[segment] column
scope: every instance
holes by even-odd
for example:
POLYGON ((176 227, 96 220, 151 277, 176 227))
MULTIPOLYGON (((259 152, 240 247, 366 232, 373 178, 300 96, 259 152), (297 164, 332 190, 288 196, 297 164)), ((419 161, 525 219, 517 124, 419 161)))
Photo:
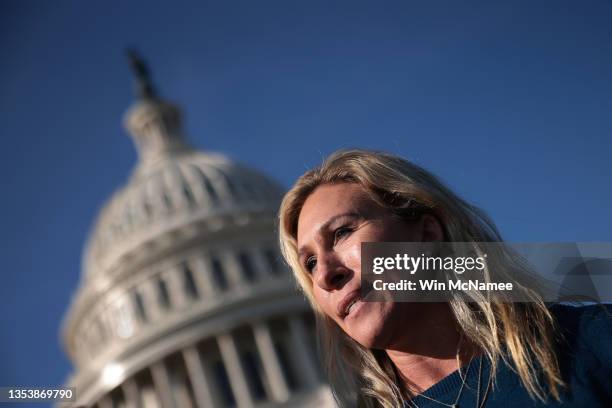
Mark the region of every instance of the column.
POLYGON ((151 371, 156 391, 161 402, 162 408, 174 408, 175 406, 172 394, 172 391, 166 365, 163 360, 161 360, 151 366, 151 371))
POLYGON ((199 170, 190 166, 181 167, 182 174, 185 179, 187 184, 191 190, 194 201, 199 204, 203 207, 207 208, 211 208, 214 204, 209 198, 209 197, 203 186, 203 181, 198 174, 199 170))
POLYGON ((215 174, 211 174, 211 183, 217 194, 220 198, 220 202, 222 206, 227 205, 234 202, 234 195, 230 188, 231 181, 225 173, 218 169, 215 169, 215 174), (223 184, 218 182, 219 179, 223 180, 223 184))
POLYGON ((243 287, 251 285, 243 278, 240 264, 235 253, 230 250, 222 250, 219 254, 219 258, 222 263, 228 279, 230 289, 234 290, 243 287))
POLYGON ((189 208, 190 203, 188 201, 183 192, 183 188, 184 188, 186 184, 183 180, 181 175, 178 169, 172 167, 168 169, 169 171, 162 172, 163 177, 165 181, 167 188, 167 194, 169 195, 170 199, 173 204, 173 208, 178 209, 182 209, 189 208))
POLYGON ((154 322, 160 318, 164 313, 160 306, 159 301, 159 297, 157 291, 157 275, 153 275, 148 277, 148 279, 140 284, 139 289, 140 289, 146 314, 149 322, 154 322))
POLYGON ((220 335, 217 339, 223 362, 228 375, 231 387, 238 406, 238 408, 249 408, 254 406, 253 399, 241 362, 239 354, 234 339, 230 333, 220 335))
POLYGON ((104 343, 105 343, 104 347, 109 347, 115 339, 113 330, 112 323, 110 316, 110 312, 109 308, 105 305, 106 306, 102 307, 99 313, 99 319, 101 327, 105 334, 104 337, 104 343))
POLYGON ((206 300, 214 296, 216 292, 212 275, 210 263, 210 259, 208 259, 208 254, 201 255, 191 261, 193 277, 200 295, 200 297, 206 300))
POLYGON ((196 405, 200 408, 209 408, 221 406, 217 402, 219 400, 214 390, 211 386, 212 383, 204 369, 202 360, 197 347, 192 345, 186 348, 182 351, 191 384, 195 395, 196 405))
POLYGON ((136 382, 133 378, 128 378, 121 385, 123 393, 125 397, 126 403, 129 408, 141 408, 140 396, 136 382))
POLYGON ((269 328, 265 322, 259 322, 253 325, 253 331, 255 340, 265 373, 271 386, 273 396, 276 401, 285 401, 289 398, 290 393, 278 355, 274 345, 272 337, 269 328))
POLYGON ((304 382, 307 387, 314 387, 320 383, 315 365, 313 359, 313 351, 309 349, 305 339, 307 338, 308 334, 305 329, 303 321, 297 316, 291 316, 288 320, 291 342, 293 350, 293 355, 298 363, 298 367, 301 367, 300 374, 304 382))
POLYGON ((179 309, 187 304, 187 295, 184 290, 183 281, 183 273, 180 266, 174 266, 163 274, 168 290, 170 301, 171 307, 174 308, 179 309))

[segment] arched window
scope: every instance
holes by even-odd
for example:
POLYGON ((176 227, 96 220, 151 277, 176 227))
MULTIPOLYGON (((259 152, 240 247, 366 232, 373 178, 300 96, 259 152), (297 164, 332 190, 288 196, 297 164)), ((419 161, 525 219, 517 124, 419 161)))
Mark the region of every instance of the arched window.
POLYGON ((145 307, 143 298, 140 292, 136 289, 133 293, 133 298, 138 318, 141 322, 147 322, 147 315, 145 307))
POLYGON ((193 274, 188 264, 184 262, 181 267, 183 276, 183 284, 184 292, 192 299, 196 299, 199 295, 198 290, 196 284, 194 280, 193 274))
POLYGON ((169 293, 166 281, 160 276, 157 281, 157 294, 158 302, 161 307, 165 309, 169 309, 171 305, 169 293))
POLYGON ((299 363, 295 357, 291 352, 291 341, 288 324, 284 318, 275 318, 269 322, 269 328, 273 336, 273 343, 287 385, 291 391, 294 391, 303 388, 304 384, 300 379, 300 368, 299 363))
POLYGON ((161 408, 161 403, 158 396, 156 391, 150 369, 146 368, 135 375, 135 381, 139 392, 140 406, 148 408, 161 408))
POLYGON ((254 350, 247 349, 242 351, 240 355, 242 364, 245 371, 247 381, 254 399, 258 401, 264 400, 268 397, 262 380, 263 374, 262 364, 254 350))
POLYGON ((242 275, 247 281, 252 282, 256 280, 256 274, 254 266, 246 252, 238 252, 238 258, 241 270, 242 275))
POLYGON ((217 257, 213 256, 211 260, 212 267, 212 271, 213 279, 217 287, 221 290, 227 289, 228 285, 227 279, 225 273, 223 266, 221 262, 217 257))
POLYGON ((224 406, 229 407, 235 407, 236 403, 231 387, 228 375, 223 362, 219 359, 213 363, 213 371, 216 384, 224 403, 223 407, 224 406))
POLYGON ((254 400, 261 401, 272 398, 272 386, 269 382, 269 378, 266 376, 260 356, 253 336, 253 332, 247 327, 243 327, 233 331, 233 337, 237 347, 241 362, 248 385, 254 400))
POLYGON ((170 383, 171 391, 173 395, 173 399, 176 403, 178 407, 185 408, 194 408, 196 407, 193 387, 189 378, 183 358, 180 354, 173 354, 166 360, 170 383))

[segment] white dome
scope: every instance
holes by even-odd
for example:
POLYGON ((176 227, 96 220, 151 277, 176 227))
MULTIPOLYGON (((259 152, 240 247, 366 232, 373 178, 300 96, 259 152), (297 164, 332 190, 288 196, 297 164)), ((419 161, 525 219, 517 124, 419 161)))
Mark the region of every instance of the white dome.
MULTIPOLYGON (((139 154, 139 160, 127 183, 116 191, 101 210, 84 249, 82 279, 64 320, 62 335, 66 350, 76 369, 67 384, 79 390, 75 405, 86 406, 207 407, 238 406, 301 407, 332 406, 329 390, 322 382, 314 355, 313 320, 304 297, 295 290, 295 282, 281 261, 275 232, 276 214, 283 190, 279 184, 259 172, 232 161, 223 155, 195 151, 183 139, 179 109, 157 97, 144 76, 140 81, 141 98, 126 114, 126 125, 132 136, 139 154)), ((143 77, 147 69, 136 59, 137 72, 143 77)))
POLYGON ((87 278, 112 268, 116 262, 144 245, 150 240, 189 224, 204 222, 216 222, 222 217, 243 218, 263 213, 272 214, 277 210, 283 191, 279 184, 257 171, 235 163, 222 155, 186 150, 171 155, 146 168, 137 168, 129 182, 115 193, 101 211, 84 252, 84 271, 87 278))

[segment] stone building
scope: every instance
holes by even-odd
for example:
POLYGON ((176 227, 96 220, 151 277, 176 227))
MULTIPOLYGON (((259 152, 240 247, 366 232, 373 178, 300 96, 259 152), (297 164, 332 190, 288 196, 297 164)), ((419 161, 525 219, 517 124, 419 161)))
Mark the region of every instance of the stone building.
POLYGON ((137 147, 139 158, 126 184, 115 192, 100 213, 84 250, 81 283, 73 298, 62 327, 62 340, 75 369, 65 385, 76 388, 77 402, 66 406, 82 406, 102 408, 135 407, 320 407, 333 406, 328 387, 324 384, 314 350, 313 318, 303 297, 295 291, 291 275, 281 261, 275 234, 275 216, 284 189, 260 172, 239 164, 222 155, 197 151, 189 146, 182 133, 180 113, 176 106, 159 98, 152 88, 145 65, 132 54, 131 61, 138 80, 138 100, 126 114, 125 124, 137 147))

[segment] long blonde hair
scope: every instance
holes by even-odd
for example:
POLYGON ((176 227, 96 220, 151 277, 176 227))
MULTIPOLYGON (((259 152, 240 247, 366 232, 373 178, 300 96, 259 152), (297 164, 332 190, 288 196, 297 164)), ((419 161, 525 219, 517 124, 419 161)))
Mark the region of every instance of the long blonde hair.
MULTIPOLYGON (((348 150, 337 152, 328 157, 321 166, 305 173, 286 194, 280 207, 280 243, 283 256, 292 269, 298 283, 314 309, 317 318, 318 338, 324 366, 335 397, 340 406, 353 406, 395 408, 402 405, 407 393, 401 386, 394 366, 384 351, 365 348, 345 334, 318 306, 312 294, 312 281, 297 259, 297 223, 304 201, 320 185, 336 183, 357 183, 379 204, 400 215, 414 211, 427 212, 437 217, 443 227, 446 239, 450 242, 498 242, 503 240, 494 224, 483 211, 461 199, 429 172, 414 164, 391 154, 362 150, 348 150)), ((517 281, 515 287, 529 301, 518 303, 505 302, 476 295, 471 297, 456 296, 448 304, 461 332, 482 351, 491 364, 491 372, 495 373, 499 361, 507 362, 521 379, 523 385, 532 397, 544 401, 550 395, 557 400, 563 384, 554 348, 555 340, 554 319, 536 289, 517 281), (543 375, 543 384, 539 375, 540 371, 543 375)), ((514 273, 522 268, 520 261, 510 253, 503 253, 498 261, 511 265, 514 273)))

